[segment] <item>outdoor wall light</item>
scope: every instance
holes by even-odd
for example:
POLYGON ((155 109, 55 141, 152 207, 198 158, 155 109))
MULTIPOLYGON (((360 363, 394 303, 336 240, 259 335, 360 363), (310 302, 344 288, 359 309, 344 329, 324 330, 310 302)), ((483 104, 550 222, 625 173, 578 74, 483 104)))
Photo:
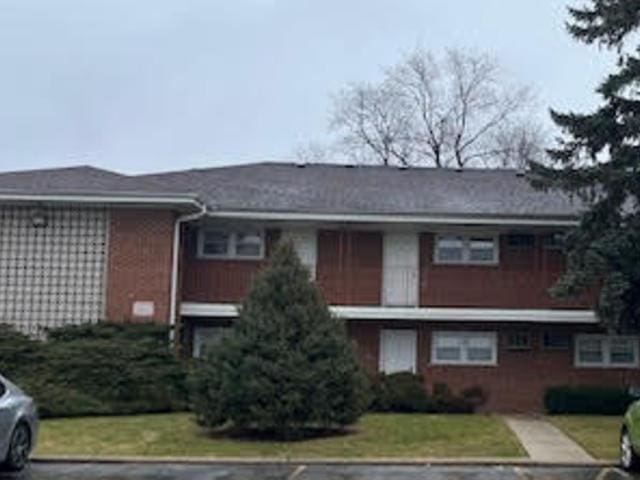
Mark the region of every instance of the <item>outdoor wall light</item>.
POLYGON ((47 226, 48 222, 47 217, 45 213, 42 209, 37 209, 32 212, 31 216, 31 220, 33 227, 38 228, 43 228, 47 226))

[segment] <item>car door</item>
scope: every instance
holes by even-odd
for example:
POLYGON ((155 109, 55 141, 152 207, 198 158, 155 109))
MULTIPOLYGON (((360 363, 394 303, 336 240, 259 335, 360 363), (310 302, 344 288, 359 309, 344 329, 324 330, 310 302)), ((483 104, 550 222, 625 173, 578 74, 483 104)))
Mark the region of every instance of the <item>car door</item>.
POLYGON ((629 432, 631 436, 631 440, 633 444, 635 449, 640 450, 640 401, 636 401, 629 407, 628 416, 629 432))
POLYGON ((9 392, 7 387, 0 377, 0 462, 3 461, 8 446, 10 431, 12 424, 12 410, 10 409, 9 392))

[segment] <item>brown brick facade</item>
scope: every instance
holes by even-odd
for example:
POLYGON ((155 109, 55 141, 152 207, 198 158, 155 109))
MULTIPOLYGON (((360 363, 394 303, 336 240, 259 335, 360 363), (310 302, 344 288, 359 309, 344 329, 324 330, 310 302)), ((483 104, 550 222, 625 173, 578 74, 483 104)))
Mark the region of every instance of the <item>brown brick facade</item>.
POLYGON ((169 317, 173 238, 175 214, 165 210, 141 209, 113 209, 110 214, 109 252, 107 284, 106 316, 109 321, 146 321, 153 320, 161 323, 168 322, 169 317), (154 312, 152 317, 133 317, 133 304, 137 302, 153 302, 154 312))
POLYGON ((543 248, 543 236, 536 235, 534 247, 509 247, 507 235, 500 236, 499 263, 495 265, 476 266, 464 265, 438 265, 433 263, 434 249, 434 235, 426 233, 421 235, 420 282, 420 302, 421 306, 441 307, 515 308, 528 309, 567 308, 590 308, 591 302, 587 295, 577 299, 559 301, 552 298, 549 293, 549 289, 565 269, 564 255, 561 251, 543 248))
POLYGON ((545 331, 562 331, 573 334, 585 332, 585 328, 518 324, 507 325, 499 324, 449 324, 397 322, 351 321, 349 325, 349 333, 356 343, 358 352, 366 368, 371 372, 378 372, 380 330, 384 328, 411 328, 417 330, 418 351, 417 366, 419 373, 423 375, 427 388, 431 389, 435 383, 445 383, 455 392, 477 385, 482 387, 490 395, 483 409, 489 411, 542 411, 544 391, 550 386, 563 385, 604 385, 617 386, 640 385, 640 368, 625 369, 585 368, 575 367, 573 347, 563 350, 548 350, 543 347, 542 336, 545 331), (494 366, 447 366, 431 364, 431 335, 434 330, 476 330, 498 331, 498 364, 494 366), (507 335, 513 330, 530 332, 532 341, 531 350, 512 350, 507 347, 507 335))

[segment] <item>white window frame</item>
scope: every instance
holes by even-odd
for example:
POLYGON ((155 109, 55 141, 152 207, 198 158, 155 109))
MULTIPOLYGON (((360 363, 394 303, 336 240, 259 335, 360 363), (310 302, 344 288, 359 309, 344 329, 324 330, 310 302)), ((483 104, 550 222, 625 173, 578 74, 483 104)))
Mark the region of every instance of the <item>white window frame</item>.
POLYGON ((197 248, 198 258, 207 259, 225 259, 248 260, 260 260, 264 259, 265 253, 265 233, 263 228, 244 228, 233 229, 209 227, 211 228, 201 228, 198 233, 198 243, 197 248), (225 254, 210 254, 204 252, 205 235, 210 232, 218 232, 227 234, 229 237, 228 252, 225 254), (260 250, 258 256, 237 254, 237 242, 239 234, 248 233, 255 233, 259 234, 261 240, 260 245, 260 250))
POLYGON ((499 235, 495 234, 485 234, 481 233, 473 234, 461 234, 453 232, 451 233, 440 233, 435 236, 433 251, 433 263, 437 265, 475 265, 494 266, 499 264, 500 258, 500 250, 499 246, 500 240, 499 235), (461 239, 463 244, 462 249, 462 260, 442 260, 439 258, 438 251, 440 240, 450 237, 457 237, 461 239), (480 238, 493 239, 493 259, 489 260, 473 260, 470 258, 471 252, 471 240, 480 238))
POLYGON ((609 368, 613 369, 620 368, 636 368, 640 365, 640 361, 639 357, 640 353, 639 340, 637 336, 610 335, 594 334, 581 334, 575 336, 574 347, 574 366, 581 368, 609 368), (611 363, 611 340, 622 339, 632 341, 634 356, 634 362, 618 363, 611 363), (603 342, 603 362, 585 362, 580 360, 580 342, 587 340, 598 340, 603 342))
POLYGON ((431 363, 434 365, 447 365, 470 366, 496 366, 498 363, 498 336, 496 331, 433 331, 431 338, 431 363), (457 360, 445 360, 437 358, 437 343, 439 339, 445 337, 457 337, 461 339, 461 358, 457 360), (475 337, 476 338, 480 337, 489 339, 491 343, 492 351, 491 359, 486 361, 468 360, 467 346, 470 339, 475 337))

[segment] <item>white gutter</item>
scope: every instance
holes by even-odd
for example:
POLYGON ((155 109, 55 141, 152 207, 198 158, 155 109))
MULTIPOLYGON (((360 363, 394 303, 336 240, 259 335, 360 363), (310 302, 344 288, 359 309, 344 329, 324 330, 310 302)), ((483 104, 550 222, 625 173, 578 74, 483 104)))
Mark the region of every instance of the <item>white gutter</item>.
POLYGON ((5 201, 36 202, 46 202, 91 203, 122 204, 182 205, 200 206, 201 204, 196 197, 152 195, 147 196, 143 195, 114 195, 106 194, 90 195, 80 194, 76 195, 72 194, 14 194, 0 193, 0 202, 5 201))
POLYGON ((209 211, 208 216, 215 218, 246 219, 272 221, 309 221, 332 222, 377 223, 419 223, 461 225, 509 225, 563 227, 578 226, 579 220, 572 218, 540 218, 530 217, 468 216, 408 215, 374 214, 359 214, 284 212, 243 211, 225 210, 209 211))
POLYGON ((177 295, 180 248, 181 230, 181 226, 183 223, 199 219, 207 214, 207 208, 205 204, 199 203, 200 211, 198 212, 177 217, 174 223, 171 279, 170 304, 170 315, 169 320, 170 334, 170 341, 173 342, 175 338, 175 329, 177 313, 177 295))

